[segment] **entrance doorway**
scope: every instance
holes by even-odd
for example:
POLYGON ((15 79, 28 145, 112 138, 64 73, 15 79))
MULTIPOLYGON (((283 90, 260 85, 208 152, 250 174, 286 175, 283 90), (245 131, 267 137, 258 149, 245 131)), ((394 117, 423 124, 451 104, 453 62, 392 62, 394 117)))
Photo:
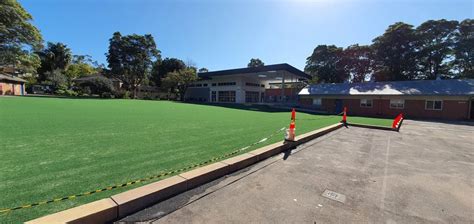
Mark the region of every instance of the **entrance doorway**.
POLYGON ((343 108, 343 103, 342 99, 336 99, 335 102, 335 113, 338 114, 342 112, 343 108))
POLYGON ((473 120, 474 120, 474 100, 471 100, 470 103, 470 119, 473 120))

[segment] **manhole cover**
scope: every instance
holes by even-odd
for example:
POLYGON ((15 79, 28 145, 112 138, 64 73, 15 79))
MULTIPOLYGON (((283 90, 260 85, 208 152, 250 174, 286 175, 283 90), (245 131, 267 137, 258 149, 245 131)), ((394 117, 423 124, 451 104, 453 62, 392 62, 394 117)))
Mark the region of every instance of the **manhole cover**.
POLYGON ((346 197, 345 195, 332 191, 326 189, 322 194, 322 196, 339 202, 344 203, 345 203, 346 197))

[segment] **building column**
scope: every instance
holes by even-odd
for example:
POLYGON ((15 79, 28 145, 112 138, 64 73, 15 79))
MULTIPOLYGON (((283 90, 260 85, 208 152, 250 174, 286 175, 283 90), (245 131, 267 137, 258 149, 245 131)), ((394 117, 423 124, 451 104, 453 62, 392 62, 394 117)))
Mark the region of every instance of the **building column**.
POLYGON ((281 92, 281 104, 282 102, 282 105, 285 98, 284 90, 285 80, 285 75, 283 71, 282 75, 282 79, 281 92))

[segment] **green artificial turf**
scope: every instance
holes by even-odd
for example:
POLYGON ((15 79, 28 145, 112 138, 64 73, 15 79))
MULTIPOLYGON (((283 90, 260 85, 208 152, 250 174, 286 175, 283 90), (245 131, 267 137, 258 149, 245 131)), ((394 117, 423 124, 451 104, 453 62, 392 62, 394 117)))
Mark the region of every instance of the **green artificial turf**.
MULTIPOLYGON (((161 101, 42 98, 35 97, 0 97, 0 210, 94 190, 158 174, 162 172, 176 169, 236 150, 268 136, 280 128, 289 126, 290 112, 273 110, 260 106, 235 106, 231 108, 220 106, 190 104, 161 101)), ((148 183, 143 183, 64 201, 47 204, 0 214, 0 223, 21 222, 106 197, 148 183)), ((336 123, 341 120, 340 116, 316 115, 297 113, 296 133, 300 134, 336 123)), ((391 120, 364 118, 357 118, 359 123, 383 125, 390 125, 391 120)), ((272 138, 248 150, 283 140, 283 132, 272 138)), ((356 121, 351 116, 347 121, 356 121)))
POLYGON ((393 122, 393 120, 391 119, 377 119, 366 117, 356 117, 348 116, 347 118, 347 122, 350 123, 362 124, 366 124, 374 126, 391 127, 393 122))

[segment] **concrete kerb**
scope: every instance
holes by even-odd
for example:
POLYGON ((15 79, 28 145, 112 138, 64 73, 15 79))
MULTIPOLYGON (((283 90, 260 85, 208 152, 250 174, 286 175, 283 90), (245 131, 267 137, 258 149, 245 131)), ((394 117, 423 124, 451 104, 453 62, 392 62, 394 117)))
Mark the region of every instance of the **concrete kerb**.
POLYGON ((371 125, 362 124, 354 123, 347 123, 348 126, 352 126, 357 127, 373 129, 382 130, 395 131, 399 131, 396 129, 394 129, 390 127, 379 126, 371 125))
POLYGON ((342 127, 344 124, 336 124, 297 136, 295 142, 279 142, 218 162, 189 171, 184 173, 117 194, 105 199, 100 200, 32 220, 27 222, 28 224, 45 223, 105 223, 113 221, 148 207, 151 205, 167 199, 171 197, 241 169, 290 149, 342 127))
POLYGON ((118 207, 116 203, 110 198, 106 198, 76 207, 69 209, 56 213, 42 217, 26 222, 26 224, 42 224, 47 223, 51 224, 62 223, 73 223, 71 224, 80 223, 105 223, 113 221, 118 218, 118 207))

